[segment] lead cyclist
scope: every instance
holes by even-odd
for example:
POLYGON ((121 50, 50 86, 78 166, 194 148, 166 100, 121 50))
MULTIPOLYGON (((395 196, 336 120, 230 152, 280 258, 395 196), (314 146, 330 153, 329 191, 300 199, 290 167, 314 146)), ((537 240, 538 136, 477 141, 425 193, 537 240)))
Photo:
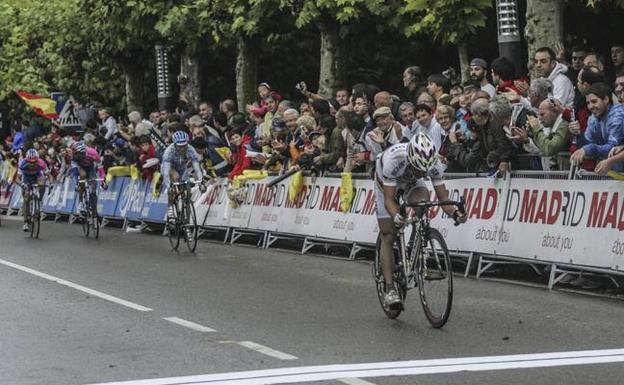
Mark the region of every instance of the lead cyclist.
MULTIPOLYGON (((406 219, 401 212, 397 196, 397 191, 408 191, 405 197, 406 201, 412 204, 430 199, 430 193, 424 180, 430 179, 438 200, 448 200, 448 192, 444 183, 444 166, 438 157, 437 150, 431 139, 426 135, 421 133, 412 137, 409 142, 396 144, 386 150, 376 159, 375 186, 377 213, 377 217, 381 240, 380 252, 381 256, 381 267, 385 283, 384 303, 391 308, 398 308, 402 306, 401 299, 393 281, 393 274, 395 266, 393 249, 397 233, 397 228, 405 224, 406 219)), ((456 210, 454 206, 442 206, 443 211, 453 218, 456 223, 465 223, 467 215, 456 210)))

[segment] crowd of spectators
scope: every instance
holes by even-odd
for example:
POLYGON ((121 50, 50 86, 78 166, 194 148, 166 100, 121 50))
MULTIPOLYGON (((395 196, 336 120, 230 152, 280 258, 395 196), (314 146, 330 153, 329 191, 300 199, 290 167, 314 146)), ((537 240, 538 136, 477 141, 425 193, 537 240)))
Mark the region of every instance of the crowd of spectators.
POLYGON ((227 99, 215 104, 204 102, 187 111, 153 110, 145 119, 138 111, 132 111, 123 119, 115 119, 106 107, 92 108, 81 100, 74 101, 74 111, 82 126, 80 130, 70 131, 54 126, 46 131, 33 122, 23 121, 3 143, 3 159, 16 161, 22 149, 36 148, 56 177, 67 171, 68 147, 73 141, 82 139, 101 153, 105 169, 123 173, 125 168, 136 171, 140 177, 151 180, 159 168, 159 159, 175 131, 184 130, 192 137, 191 143, 203 157, 203 167, 209 176, 233 179, 250 169, 282 172, 294 169, 307 169, 316 172, 370 172, 378 155, 391 145, 404 141, 421 132, 431 137, 448 172, 501 174, 511 170, 549 170, 567 169, 570 161, 601 174, 624 169, 624 106, 624 49, 624 45, 616 44, 612 47, 610 64, 599 54, 581 45, 570 50, 542 48, 534 52, 533 77, 519 75, 513 62, 501 57, 488 64, 483 58, 473 58, 470 63, 470 79, 462 84, 451 71, 427 75, 417 66, 410 66, 403 72, 404 98, 374 85, 361 83, 339 90, 330 99, 314 93, 303 82, 296 86, 300 93, 297 101, 285 99, 267 83, 258 84, 256 101, 239 109, 233 100, 227 99))

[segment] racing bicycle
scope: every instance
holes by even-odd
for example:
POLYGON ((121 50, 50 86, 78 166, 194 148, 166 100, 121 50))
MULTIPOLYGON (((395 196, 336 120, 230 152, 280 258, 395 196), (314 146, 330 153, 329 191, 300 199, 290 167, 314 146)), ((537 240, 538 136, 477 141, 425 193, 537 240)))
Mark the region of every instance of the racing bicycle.
POLYGON ((87 239, 91 234, 95 239, 99 238, 99 233, 101 222, 97 210, 97 182, 103 181, 103 179, 96 178, 80 179, 78 182, 79 189, 82 189, 82 194, 79 193, 79 204, 81 205, 82 209, 80 213, 83 233, 87 239))
POLYGON ((29 204, 24 206, 25 210, 24 215, 26 222, 30 228, 30 237, 36 239, 39 237, 41 220, 41 205, 44 193, 47 186, 46 184, 25 184, 21 187, 25 189, 25 196, 28 196, 28 200, 29 204))
POLYGON ((381 258, 380 254, 381 234, 377 240, 375 258, 373 266, 373 275, 375 280, 378 297, 384 313, 391 319, 396 319, 404 308, 407 292, 411 289, 418 287, 420 300, 427 319, 434 328, 442 328, 448 320, 451 309, 453 296, 452 265, 447 246, 443 236, 436 228, 431 227, 428 212, 431 207, 452 205, 457 207, 460 213, 466 212, 463 196, 459 201, 425 201, 413 204, 404 204, 400 207, 403 213, 406 207, 415 208, 416 214, 408 218, 404 226, 398 229, 394 251, 395 264, 394 281, 403 304, 399 307, 389 307, 384 304, 385 286, 384 278, 381 269, 381 258), (406 232, 409 228, 409 237, 406 241, 406 232))
POLYGON ((197 181, 189 180, 187 181, 171 183, 169 188, 174 189, 174 195, 173 208, 174 216, 166 218, 166 229, 171 246, 173 250, 177 250, 179 246, 182 237, 189 251, 194 252, 197 246, 198 234, 198 227, 195 209, 191 197, 191 189, 197 181))

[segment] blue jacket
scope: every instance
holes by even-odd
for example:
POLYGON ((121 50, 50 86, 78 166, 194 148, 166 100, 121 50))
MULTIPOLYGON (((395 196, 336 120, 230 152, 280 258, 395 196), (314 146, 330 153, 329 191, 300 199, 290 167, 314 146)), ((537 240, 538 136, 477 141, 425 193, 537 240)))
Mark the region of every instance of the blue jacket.
POLYGON ((25 139, 23 132, 19 131, 15 133, 12 143, 12 152, 14 153, 21 149, 24 143, 25 139))
POLYGON ((587 128, 584 135, 587 142, 583 147, 586 156, 591 157, 598 160, 607 158, 609 151, 614 147, 624 142, 624 106, 618 104, 609 106, 607 112, 598 118, 593 115, 589 118, 587 128))

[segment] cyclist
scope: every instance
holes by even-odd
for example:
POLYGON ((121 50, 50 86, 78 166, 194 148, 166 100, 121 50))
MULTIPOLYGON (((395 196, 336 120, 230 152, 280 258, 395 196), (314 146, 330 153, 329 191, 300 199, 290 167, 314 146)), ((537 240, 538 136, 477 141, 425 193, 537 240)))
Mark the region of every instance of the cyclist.
MULTIPOLYGON (((172 136, 173 143, 168 146, 163 155, 161 167, 161 173, 163 180, 163 186, 167 189, 172 182, 188 181, 189 175, 187 164, 190 162, 194 171, 196 180, 203 181, 203 176, 200 164, 200 157, 194 147, 189 144, 189 135, 184 131, 175 131, 172 136)), ((175 215, 173 209, 173 205, 175 198, 174 188, 168 190, 168 204, 167 217, 172 219, 175 215)), ((205 186, 200 183, 199 187, 202 192, 205 191, 205 186)))
MULTIPOLYGON (((400 208, 397 197, 397 191, 408 191, 404 198, 410 203, 430 200, 430 194, 425 183, 425 179, 430 179, 433 185, 438 200, 448 200, 448 193, 444 184, 444 166, 438 158, 437 150, 433 142, 426 134, 421 133, 412 137, 409 142, 396 144, 386 150, 377 157, 375 177, 377 214, 377 218, 381 237, 381 266, 385 283, 385 292, 384 301, 387 306, 394 308, 401 306, 401 299, 393 283, 394 261, 393 248, 398 228, 405 224, 404 214, 400 212, 400 208)), ((464 223, 467 217, 465 213, 461 213, 452 206, 443 206, 442 209, 458 223, 464 223)))
MULTIPOLYGON (((100 156, 96 149, 88 146, 82 141, 77 141, 71 144, 71 161, 70 174, 74 177, 76 184, 76 190, 79 194, 79 212, 83 215, 86 208, 82 207, 84 201, 83 197, 84 189, 84 185, 79 184, 79 180, 94 178, 98 176, 103 179, 104 173, 100 156)), ((106 188, 105 182, 102 182, 102 187, 106 188)))
MULTIPOLYGON (((49 172, 47 165, 44 160, 40 158, 37 151, 32 148, 26 151, 25 157, 20 159, 18 169, 18 175, 20 179, 20 185, 22 188, 22 194, 24 203, 23 207, 28 210, 31 197, 32 186, 37 185, 43 185, 45 177, 51 178, 49 172)), ((30 215, 31 213, 26 212, 24 216, 24 220, 23 231, 30 231, 29 225, 30 215)), ((45 187, 40 187, 40 197, 45 193, 45 187)))

